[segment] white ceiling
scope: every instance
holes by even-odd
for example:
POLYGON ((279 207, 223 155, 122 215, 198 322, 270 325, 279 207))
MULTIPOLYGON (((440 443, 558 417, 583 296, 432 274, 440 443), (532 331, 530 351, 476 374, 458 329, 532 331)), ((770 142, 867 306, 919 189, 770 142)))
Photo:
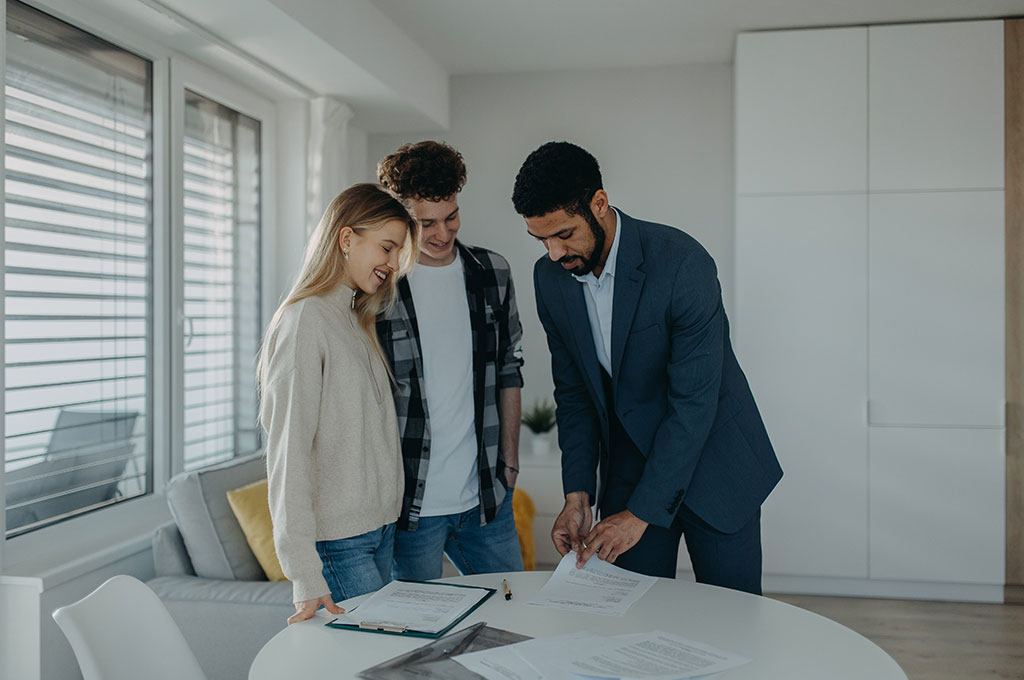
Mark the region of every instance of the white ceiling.
POLYGON ((1024 0, 370 0, 452 75, 639 66, 686 63, 731 62, 736 33, 749 30, 871 24, 1015 16, 1024 15, 1024 0))

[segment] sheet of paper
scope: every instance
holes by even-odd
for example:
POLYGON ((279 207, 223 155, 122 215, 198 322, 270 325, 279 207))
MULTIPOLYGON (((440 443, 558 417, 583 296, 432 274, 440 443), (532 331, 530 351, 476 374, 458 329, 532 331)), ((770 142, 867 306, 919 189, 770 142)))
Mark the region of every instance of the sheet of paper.
POLYGON ((610 638, 606 647, 575 658, 564 658, 558 665, 562 670, 584 676, 599 678, 619 678, 631 680, 672 680, 705 676, 748 663, 749 659, 705 644, 660 631, 653 631, 647 634, 626 636, 622 639, 610 638))
POLYGON ((563 636, 530 640, 507 646, 474 652, 453 657, 454 661, 489 680, 579 680, 576 676, 557 668, 546 660, 549 654, 556 654, 564 657, 567 645, 583 639, 595 639, 591 633, 575 633, 563 636), (531 663, 532 654, 539 654, 541 659, 539 663, 531 663))
POLYGON ((368 623, 403 626, 411 630, 429 633, 437 633, 456 620, 484 598, 488 591, 482 588, 462 587, 436 583, 419 583, 392 581, 351 611, 336 618, 334 622, 358 625, 368 623))
POLYGON ((606 639, 588 632, 581 632, 552 638, 538 638, 515 646, 513 650, 545 680, 579 680, 577 676, 561 668, 558 662, 564 660, 568 652, 571 658, 588 650, 598 651, 606 639))
POLYGON ((658 579, 630 572, 593 556, 582 569, 576 569, 576 553, 570 552, 564 556, 548 581, 527 604, 600 614, 621 616, 649 590, 658 579))
POLYGON ((509 646, 508 646, 453 657, 454 661, 489 680, 545 680, 542 676, 509 646))

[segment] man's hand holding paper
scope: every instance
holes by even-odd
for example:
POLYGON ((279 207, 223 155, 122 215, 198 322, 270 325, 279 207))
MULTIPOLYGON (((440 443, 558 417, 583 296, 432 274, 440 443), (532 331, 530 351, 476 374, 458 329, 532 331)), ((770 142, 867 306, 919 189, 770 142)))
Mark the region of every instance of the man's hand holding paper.
POLYGON ((591 557, 595 555, 606 562, 613 563, 622 554, 634 546, 641 538, 649 524, 627 509, 603 519, 591 530, 584 540, 584 548, 582 552, 578 551, 577 568, 582 568, 591 557))
POLYGON ((581 569, 576 567, 576 555, 569 552, 561 561, 549 580, 527 604, 552 607, 572 611, 621 616, 652 587, 658 579, 625 570, 600 560, 592 560, 581 569))
POLYGON ((589 496, 585 491, 567 493, 563 509, 553 525, 551 536, 554 544, 560 555, 564 556, 571 551, 578 553, 583 550, 584 540, 590 531, 592 523, 592 512, 589 502, 589 496))

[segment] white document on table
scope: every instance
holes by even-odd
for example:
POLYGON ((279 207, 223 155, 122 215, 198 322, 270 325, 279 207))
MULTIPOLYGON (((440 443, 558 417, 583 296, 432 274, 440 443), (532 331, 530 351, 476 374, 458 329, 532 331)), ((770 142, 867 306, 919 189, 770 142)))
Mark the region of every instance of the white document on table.
POLYGON ((656 578, 631 572, 604 561, 595 556, 588 560, 582 569, 576 569, 576 554, 571 551, 564 556, 548 581, 527 604, 608 615, 621 616, 646 593, 657 580, 656 578))
POLYGON ((451 584, 392 581, 371 596, 351 611, 337 617, 333 623, 359 626, 363 624, 379 624, 398 627, 413 631, 433 634, 443 630, 487 597, 491 591, 485 588, 456 586, 451 584))
POLYGON ((488 680, 544 680, 544 676, 539 673, 514 651, 515 644, 456 656, 451 659, 488 680))
POLYGON ((748 663, 749 659, 705 644, 660 631, 653 631, 649 633, 607 639, 605 647, 574 658, 564 656, 558 667, 568 672, 587 677, 632 680, 675 680, 709 675, 748 663))
POLYGON ((460 655, 452 658, 459 664, 489 680, 579 680, 575 675, 558 668, 548 660, 553 656, 559 658, 564 657, 567 648, 572 648, 580 640, 592 640, 596 637, 589 633, 576 633, 552 638, 539 638, 509 645, 460 655))
POLYGON ((514 646, 514 651, 539 674, 542 680, 579 680, 578 676, 561 668, 559 662, 565 659, 567 654, 572 658, 588 649, 598 650, 606 639, 588 632, 580 632, 553 638, 537 638, 527 641, 529 645, 521 643, 514 646))

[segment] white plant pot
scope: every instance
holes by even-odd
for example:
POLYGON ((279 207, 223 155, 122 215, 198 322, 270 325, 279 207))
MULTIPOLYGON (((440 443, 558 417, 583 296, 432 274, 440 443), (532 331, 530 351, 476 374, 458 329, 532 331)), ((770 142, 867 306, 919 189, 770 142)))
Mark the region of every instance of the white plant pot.
POLYGON ((550 431, 545 433, 532 434, 532 454, 539 457, 551 455, 553 449, 554 435, 554 431, 550 431))

